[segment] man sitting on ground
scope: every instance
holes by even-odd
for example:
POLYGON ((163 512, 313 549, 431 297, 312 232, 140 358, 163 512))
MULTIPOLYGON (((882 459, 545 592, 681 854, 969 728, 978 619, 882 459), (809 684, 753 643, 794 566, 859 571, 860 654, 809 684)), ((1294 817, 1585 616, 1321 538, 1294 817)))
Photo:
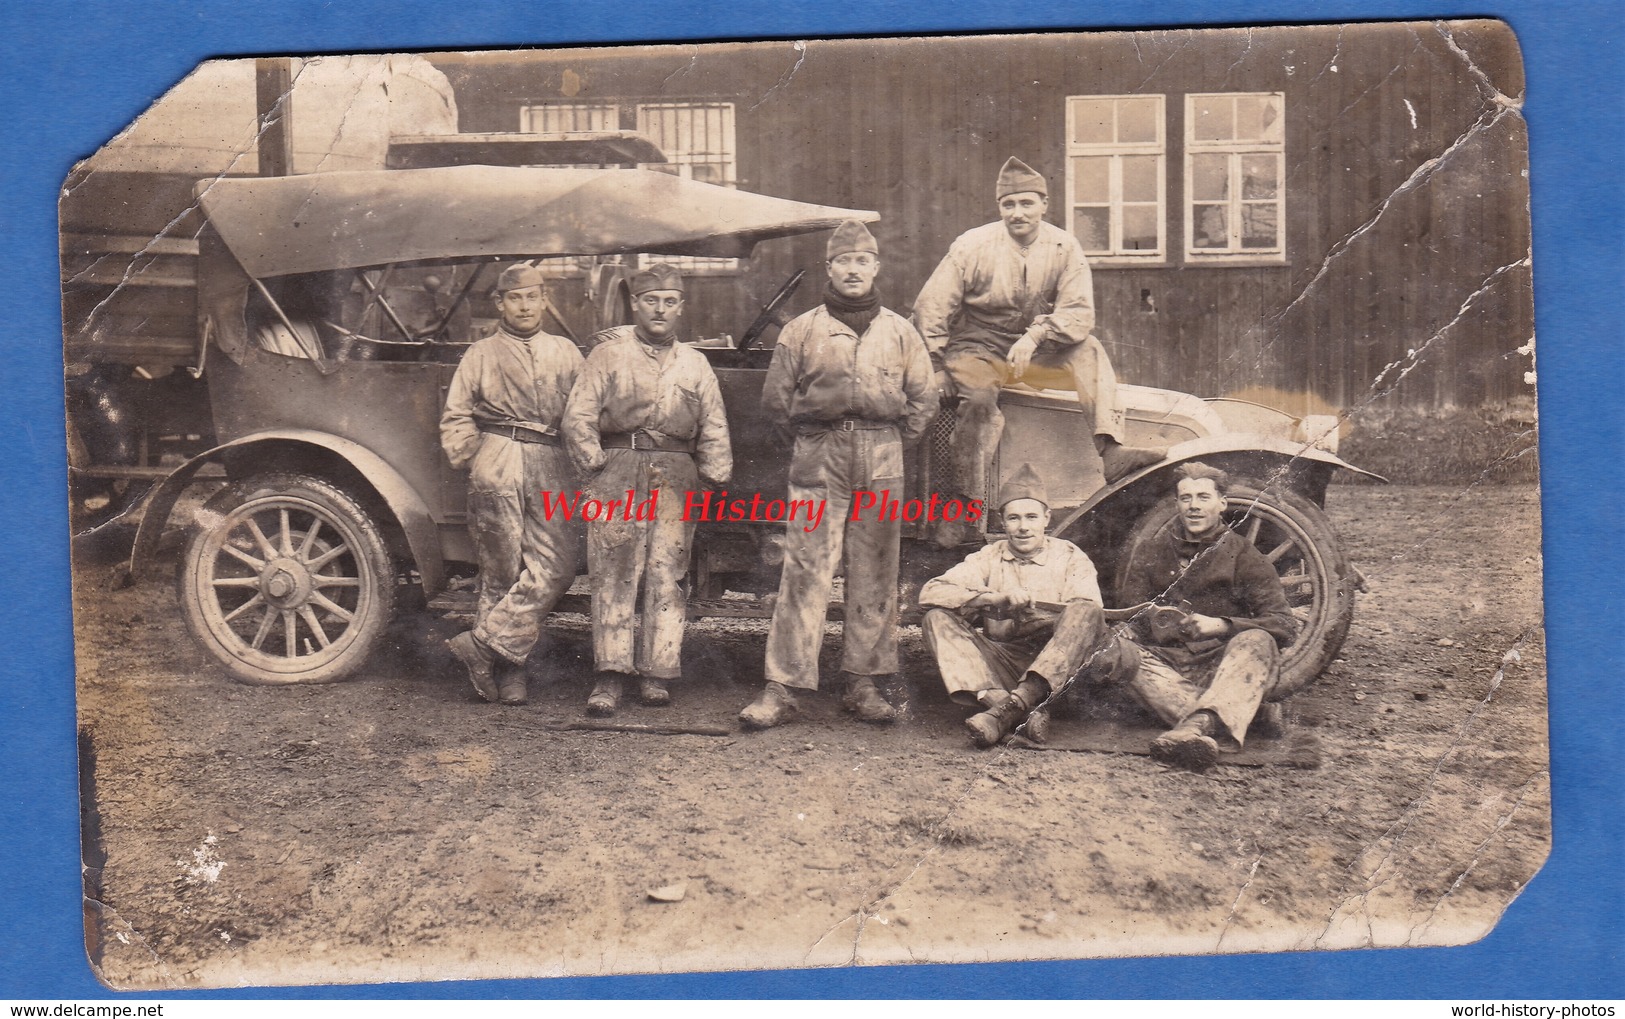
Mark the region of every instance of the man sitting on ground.
POLYGON ((1275 568, 1252 543, 1223 523, 1229 479, 1223 470, 1191 462, 1176 469, 1177 522, 1131 562, 1120 589, 1129 604, 1148 603, 1129 623, 1129 635, 1103 634, 1090 653, 1085 674, 1124 684, 1171 729, 1151 742, 1151 756, 1167 763, 1202 771, 1217 762, 1221 749, 1239 750, 1262 703, 1278 694, 1280 650, 1293 641, 1298 628, 1275 568))
MULTIPOLYGON (((1029 465, 1023 465, 1001 488, 997 502, 1006 537, 979 550, 922 588, 918 602, 928 609, 921 625, 951 699, 961 703, 978 703, 985 709, 965 722, 976 746, 992 747, 1013 730, 1084 665, 1086 654, 1106 631, 1095 567, 1089 557, 1069 541, 1046 535, 1051 513, 1043 484, 1029 465)), ((1047 716, 1039 713, 1024 734, 1041 742, 1047 716)))

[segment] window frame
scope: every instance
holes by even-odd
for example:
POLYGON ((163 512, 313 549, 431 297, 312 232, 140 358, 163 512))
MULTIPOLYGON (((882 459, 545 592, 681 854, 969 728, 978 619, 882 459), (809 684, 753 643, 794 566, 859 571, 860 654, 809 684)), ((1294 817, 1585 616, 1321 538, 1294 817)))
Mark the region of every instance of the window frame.
POLYGON ((1079 207, 1107 208, 1108 212, 1108 251, 1084 249, 1091 266, 1155 266, 1169 264, 1169 240, 1167 198, 1167 126, 1166 95, 1162 93, 1067 95, 1065 106, 1065 172, 1066 230, 1076 239, 1077 211, 1079 207), (1155 157, 1157 246, 1154 250, 1122 248, 1124 210, 1127 205, 1144 206, 1152 203, 1142 202, 1124 203, 1122 184, 1122 171, 1124 157, 1155 157), (1123 142, 1115 138, 1120 116, 1118 102, 1124 100, 1155 100, 1156 140, 1147 142, 1123 142), (1109 142, 1081 142, 1074 139, 1074 104, 1084 102, 1113 101, 1113 140, 1109 142), (1076 198, 1075 159, 1081 157, 1108 157, 1108 189, 1106 202, 1079 202, 1076 198))
MULTIPOLYGON (((530 134, 547 133, 536 123, 542 110, 573 109, 599 115, 604 122, 601 126, 571 127, 560 131, 619 131, 622 113, 620 103, 600 101, 585 102, 545 100, 523 104, 520 108, 520 132, 530 134)), ((578 279, 588 277, 599 260, 596 256, 564 255, 532 259, 532 263, 547 279, 578 279)), ((541 167, 578 168, 579 164, 533 164, 541 167)))
POLYGON ((606 101, 578 102, 574 101, 543 101, 523 104, 520 109, 520 133, 547 133, 536 125, 537 114, 543 110, 558 110, 569 109, 594 114, 608 114, 603 118, 608 122, 602 126, 571 127, 560 131, 614 131, 620 129, 621 111, 620 104, 606 101))
MULTIPOLYGON (((730 101, 620 98, 600 101, 545 100, 523 103, 520 108, 520 131, 535 134, 544 109, 576 109, 600 120, 600 125, 583 127, 579 130, 621 130, 626 124, 658 141, 656 135, 647 129, 647 118, 662 111, 721 110, 721 148, 692 153, 661 147, 668 157, 668 162, 640 164, 640 168, 692 179, 694 165, 722 162, 725 168, 724 179, 714 183, 735 189, 739 182, 737 104, 730 101)), ((685 274, 724 275, 741 273, 740 259, 729 257, 683 256, 638 254, 632 269, 643 268, 663 262, 673 265, 685 274)), ((579 277, 587 275, 598 260, 590 257, 559 256, 537 260, 542 273, 551 277, 579 277)))
POLYGON ((1185 260, 1187 265, 1282 265, 1288 262, 1287 240, 1286 123, 1286 94, 1278 92, 1187 93, 1185 99, 1183 206, 1185 260), (1261 138, 1199 139, 1195 137, 1197 104, 1203 100, 1226 99, 1232 103, 1232 119, 1237 99, 1275 99, 1280 111, 1278 140, 1261 138), (1241 164, 1244 156, 1274 156, 1276 191, 1273 201, 1276 218, 1276 245, 1267 248, 1241 246, 1242 211, 1247 205, 1263 206, 1269 201, 1244 198, 1241 164), (1204 155, 1226 155, 1226 176, 1227 244, 1226 248, 1196 247, 1194 210, 1197 205, 1216 205, 1214 200, 1197 201, 1194 186, 1196 157, 1204 155))
MULTIPOLYGON (((715 109, 722 113, 720 131, 723 137, 722 148, 696 152, 676 151, 661 145, 669 160, 662 164, 643 164, 643 168, 673 173, 683 179, 692 180, 695 165, 721 162, 726 167, 722 180, 711 182, 727 188, 737 188, 739 182, 737 108, 735 102, 708 100, 659 100, 629 102, 635 129, 660 143, 654 133, 646 129, 648 117, 664 111, 695 112, 715 109), (719 155, 724 158, 704 158, 719 155)), ((672 265, 686 275, 693 273, 712 275, 733 274, 741 272, 740 259, 732 257, 638 255, 638 267, 643 268, 662 262, 672 265)))

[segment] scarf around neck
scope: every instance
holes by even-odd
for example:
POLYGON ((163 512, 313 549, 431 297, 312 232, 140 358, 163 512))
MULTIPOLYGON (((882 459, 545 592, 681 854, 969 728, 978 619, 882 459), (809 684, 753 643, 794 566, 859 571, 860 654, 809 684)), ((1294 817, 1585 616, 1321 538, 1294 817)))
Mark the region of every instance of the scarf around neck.
POLYGON ((860 338, 877 316, 881 306, 878 289, 872 287, 868 294, 858 298, 848 298, 838 292, 831 282, 826 282, 823 297, 825 307, 835 319, 853 330, 860 338))

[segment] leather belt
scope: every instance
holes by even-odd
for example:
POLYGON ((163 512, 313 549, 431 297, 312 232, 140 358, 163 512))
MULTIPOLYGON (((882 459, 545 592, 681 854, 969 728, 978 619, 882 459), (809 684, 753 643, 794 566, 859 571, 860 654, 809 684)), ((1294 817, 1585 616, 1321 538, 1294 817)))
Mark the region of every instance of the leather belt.
POLYGON ((557 431, 540 425, 502 425, 482 423, 477 426, 481 433, 497 435, 522 443, 561 447, 561 442, 557 431))
POLYGON ((836 431, 849 432, 857 430, 881 430, 897 428, 896 422, 888 421, 879 421, 857 418, 845 418, 829 421, 799 422, 797 428, 804 434, 823 431, 836 431))
POLYGON ((698 449, 696 439, 680 439, 659 435, 640 429, 629 433, 606 433, 601 436, 599 445, 603 448, 624 448, 642 452, 678 452, 692 454, 698 449))

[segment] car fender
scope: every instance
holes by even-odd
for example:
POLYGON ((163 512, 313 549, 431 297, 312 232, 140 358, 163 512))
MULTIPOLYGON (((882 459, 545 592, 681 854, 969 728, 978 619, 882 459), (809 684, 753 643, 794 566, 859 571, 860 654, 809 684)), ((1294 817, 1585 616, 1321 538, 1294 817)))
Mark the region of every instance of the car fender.
POLYGON ((129 565, 130 579, 140 579, 152 562, 165 526, 176 502, 205 464, 219 460, 226 454, 272 443, 314 446, 334 453, 356 470, 379 493, 402 528, 426 595, 438 592, 445 582, 444 561, 437 527, 422 499, 399 472, 374 452, 350 440, 319 431, 304 429, 276 429, 243 436, 197 455, 170 473, 150 493, 136 536, 129 565))
POLYGON ((1299 460, 1307 460, 1336 469, 1342 469, 1385 483, 1388 479, 1348 463, 1335 454, 1315 446, 1274 436, 1251 433, 1226 432, 1189 440, 1170 447, 1164 459, 1129 475, 1101 489, 1081 505, 1068 512, 1052 526, 1051 533, 1062 534, 1081 517, 1128 489, 1132 489, 1147 479, 1180 464, 1231 453, 1260 454, 1289 464, 1299 460))

